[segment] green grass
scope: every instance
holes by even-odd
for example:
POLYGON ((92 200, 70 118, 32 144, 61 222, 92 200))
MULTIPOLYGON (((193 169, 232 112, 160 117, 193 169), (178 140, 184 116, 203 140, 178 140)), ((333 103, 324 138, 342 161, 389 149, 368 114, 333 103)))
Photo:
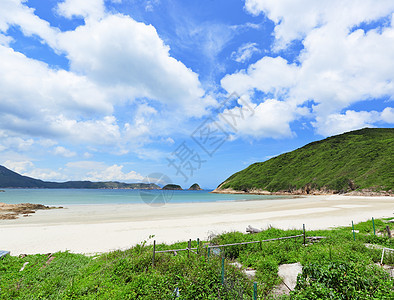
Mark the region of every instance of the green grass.
MULTIPOLYGON (((302 238, 228 247, 224 248, 218 256, 213 253, 207 258, 207 251, 202 241, 199 254, 180 252, 175 256, 170 253, 157 253, 155 267, 152 266, 152 246, 144 242, 126 251, 116 251, 92 257, 64 252, 54 253, 52 262, 47 265, 48 255, 30 255, 23 258, 8 256, 0 261, 0 299, 242 299, 253 299, 253 282, 238 269, 228 263, 236 260, 246 267, 256 268, 257 272, 253 280, 257 282, 259 299, 272 298, 271 291, 281 280, 277 275, 279 264, 299 262, 304 266, 303 274, 299 276, 296 290, 283 299, 394 299, 393 281, 384 270, 374 264, 380 261, 381 250, 368 248, 363 244, 368 243, 394 248, 394 240, 387 237, 373 235, 372 222, 355 223, 355 229, 359 231, 354 242, 351 227, 347 227, 329 230, 307 231, 307 236, 325 236, 326 238, 317 243, 304 246, 302 238), (221 283, 221 256, 225 257, 225 285, 221 283), (29 262, 23 271, 19 271, 25 262, 29 262), (175 289, 179 290, 179 298, 175 298, 175 289)), ((259 240, 300 234, 301 230, 282 230, 271 228, 257 234, 251 235, 235 232, 228 232, 215 237, 210 243, 220 244, 259 240)), ((170 245, 160 244, 155 246, 157 250, 186 248, 187 241, 170 245)), ((375 220, 377 234, 383 233, 387 223, 383 220, 375 220)), ((394 256, 386 256, 385 264, 394 264, 394 256)), ((192 247, 197 247, 197 242, 193 241, 192 247)))
POLYGON ((271 192, 284 191, 290 192, 299 189, 306 189, 329 190, 337 192, 346 192, 354 190, 370 189, 376 191, 392 191, 394 187, 394 128, 385 128, 371 129, 367 128, 327 138, 321 141, 311 143, 294 151, 283 154, 264 162, 255 163, 243 170, 232 175, 219 186, 220 189, 228 188, 246 191, 253 189, 267 190, 271 192))

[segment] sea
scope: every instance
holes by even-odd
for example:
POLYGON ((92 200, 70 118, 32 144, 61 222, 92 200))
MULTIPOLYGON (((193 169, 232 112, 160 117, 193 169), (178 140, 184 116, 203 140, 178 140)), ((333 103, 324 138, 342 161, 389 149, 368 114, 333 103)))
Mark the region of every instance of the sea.
POLYGON ((219 194, 209 193, 213 190, 192 191, 186 190, 176 190, 172 191, 162 190, 143 190, 121 189, 2 189, 6 192, 0 192, 0 202, 9 204, 26 203, 61 206, 70 205, 89 205, 112 204, 139 204, 160 205, 168 203, 190 203, 213 202, 236 201, 267 200, 284 199, 286 196, 266 195, 219 194))

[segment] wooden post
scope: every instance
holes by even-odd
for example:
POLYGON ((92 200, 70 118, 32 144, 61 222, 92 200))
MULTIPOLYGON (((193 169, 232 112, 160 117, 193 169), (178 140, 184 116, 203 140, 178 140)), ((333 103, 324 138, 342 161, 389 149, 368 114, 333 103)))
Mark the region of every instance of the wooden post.
POLYGON ((306 241, 306 237, 305 224, 303 224, 303 243, 305 247, 306 241))
POLYGON ((190 254, 191 244, 191 239, 189 239, 188 244, 188 258, 190 258, 190 254))
POLYGON ((352 229, 354 241, 356 240, 355 236, 354 225, 353 220, 352 223, 352 229))
POLYGON ((223 256, 222 261, 222 265, 221 280, 223 286, 224 283, 224 263, 225 259, 223 256))
POLYGON ((389 239, 390 238, 392 237, 391 232, 389 225, 387 225, 386 228, 388 235, 389 239))
POLYGON ((197 240, 197 254, 199 254, 200 241, 198 237, 197 240))
POLYGON ((253 296, 254 298, 252 299, 257 300, 257 282, 254 282, 253 285, 254 291, 253 292, 253 296))
POLYGON ((153 268, 155 264, 155 252, 156 242, 154 239, 153 248, 153 252, 152 263, 153 268))
POLYGON ((373 230, 374 234, 375 236, 376 234, 375 227, 374 218, 372 217, 373 230))

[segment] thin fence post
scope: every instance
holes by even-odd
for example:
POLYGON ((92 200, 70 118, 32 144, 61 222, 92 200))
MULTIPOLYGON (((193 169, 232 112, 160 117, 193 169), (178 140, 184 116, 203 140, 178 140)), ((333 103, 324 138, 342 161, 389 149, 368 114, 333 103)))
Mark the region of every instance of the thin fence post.
POLYGON ((306 241, 306 237, 305 224, 303 224, 303 243, 305 247, 306 241))
POLYGON ((254 298, 252 299, 257 300, 257 282, 254 282, 253 285, 253 296, 254 298))
POLYGON ((190 253, 191 243, 191 239, 189 239, 188 244, 188 258, 190 258, 190 253))
POLYGON ((197 240, 197 254, 199 254, 200 241, 198 237, 197 240))
POLYGON ((386 228, 388 235, 389 239, 390 238, 392 237, 390 227, 391 226, 387 225, 386 228))
POLYGON ((374 218, 372 217, 373 230, 374 234, 375 236, 376 234, 375 227, 374 218))
POLYGON ((222 261, 222 265, 221 278, 222 286, 224 283, 224 263, 225 259, 223 256, 222 261))
POLYGON ((156 242, 154 239, 153 246, 153 252, 152 263, 153 268, 155 264, 155 252, 156 242))
POLYGON ((382 255, 380 264, 383 265, 383 262, 385 249, 384 247, 382 250, 382 255))
POLYGON ((207 253, 208 261, 209 261, 210 256, 210 252, 211 248, 209 246, 208 249, 208 255, 207 253))
POLYGON ((356 240, 355 236, 354 225, 353 220, 352 223, 352 229, 354 241, 356 240))

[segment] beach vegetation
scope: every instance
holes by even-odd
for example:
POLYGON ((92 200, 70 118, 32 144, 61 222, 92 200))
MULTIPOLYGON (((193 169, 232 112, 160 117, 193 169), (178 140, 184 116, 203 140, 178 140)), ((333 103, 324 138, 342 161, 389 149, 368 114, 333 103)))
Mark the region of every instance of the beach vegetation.
POLYGON ((366 128, 326 138, 326 139, 310 143, 298 149, 275 157, 263 162, 254 163, 245 169, 234 174, 219 185, 218 190, 229 189, 248 192, 252 190, 262 190, 272 192, 312 194, 317 192, 324 193, 343 193, 355 191, 372 192, 385 192, 392 193, 394 188, 394 158, 393 154, 394 146, 394 128, 366 128))
MULTIPOLYGON (((252 244, 223 247, 208 254, 207 245, 219 245, 250 241, 258 241, 287 236, 300 235, 301 230, 282 230, 274 228, 268 228, 256 234, 245 234, 238 232, 227 232, 213 237, 208 241, 192 241, 191 247, 199 250, 164 253, 156 253, 154 266, 152 262, 153 251, 152 236, 138 245, 124 251, 120 250, 93 256, 64 252, 42 255, 7 256, 0 261, 0 299, 253 299, 253 282, 257 283, 258 300, 279 297, 283 299, 394 299, 393 279, 389 275, 379 264, 383 247, 394 248, 394 241, 384 233, 389 219, 375 220, 375 235, 371 221, 355 224, 355 229, 359 231, 353 237, 352 226, 325 230, 307 231, 307 236, 325 237, 316 242, 306 238, 306 246, 303 242, 303 237, 252 244), (298 276, 296 288, 288 295, 275 295, 275 287, 283 281, 278 275, 278 266, 297 262, 303 266, 303 271, 298 276), (256 270, 255 276, 251 279, 243 271, 248 268, 256 270), (224 256, 224 273, 222 278, 222 260, 224 256)), ((172 244, 156 244, 156 251, 187 248, 189 242, 179 242, 172 244)), ((394 255, 386 255, 384 259, 384 265, 394 267, 394 255)))

